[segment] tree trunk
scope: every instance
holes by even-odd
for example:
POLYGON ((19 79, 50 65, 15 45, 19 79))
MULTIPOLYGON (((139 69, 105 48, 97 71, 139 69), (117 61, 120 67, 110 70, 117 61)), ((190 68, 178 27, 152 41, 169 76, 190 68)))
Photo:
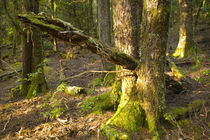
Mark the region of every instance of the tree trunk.
POLYGON ((154 139, 159 139, 159 119, 165 107, 165 73, 164 75, 165 70, 166 58, 167 38, 169 19, 169 12, 170 10, 169 1, 161 0, 156 1, 150 0, 145 0, 144 3, 143 17, 142 26, 143 27, 142 32, 141 44, 140 53, 140 62, 141 64, 137 71, 138 78, 137 81, 137 87, 138 95, 140 98, 140 106, 144 109, 149 129, 152 133, 154 139))
MULTIPOLYGON (((121 139, 129 135, 121 132, 127 131, 125 132, 129 133, 137 132, 142 125, 143 127, 144 117, 144 113, 142 109, 139 105, 139 101, 136 90, 136 79, 137 81, 136 73, 132 71, 121 73, 122 79, 121 77, 122 82, 121 89, 122 92, 119 106, 115 114, 106 124, 107 125, 102 126, 102 133, 109 138, 117 138, 121 139), (113 132, 115 133, 110 133, 110 131, 113 132)), ((139 19, 140 15, 140 0, 114 0, 113 3, 114 25, 115 46, 122 52, 127 54, 137 59, 139 58, 138 49, 139 51, 139 43, 140 37, 139 39, 140 21, 139 19)))
MULTIPOLYGON (((18 38, 19 40, 18 36, 19 38, 18 34, 19 34, 17 30, 14 30, 13 38, 13 42, 12 55, 15 56, 16 55, 16 51, 18 43, 18 38)), ((13 10, 14 17, 16 14, 17 11, 18 13, 18 2, 19 1, 15 0, 13 2, 14 7, 13 10)))
MULTIPOLYGON (((23 95, 29 98, 38 94, 38 93, 45 92, 46 92, 47 88, 47 86, 44 75, 43 71, 43 67, 42 63, 43 59, 43 53, 42 42, 40 36, 40 31, 39 31, 35 28, 30 27, 32 26, 26 25, 27 33, 23 34, 26 36, 23 36, 23 41, 25 44, 23 48, 23 74, 22 91, 22 95, 23 95)), ((24 2, 26 11, 33 11, 36 15, 39 11, 39 1, 37 0, 32 0, 34 1, 29 0, 25 0, 24 2)))
POLYGON ((93 30, 94 27, 93 22, 94 24, 93 19, 93 0, 89 0, 88 3, 89 4, 88 7, 89 10, 88 15, 89 19, 88 17, 88 27, 89 25, 88 30, 89 33, 92 37, 94 35, 93 30))
MULTIPOLYGON (((2 60, 1 55, 1 47, 0 50, 0 69, 4 68, 2 67, 2 63, 1 58, 2 60)), ((1 45, 1 41, 0 39, 0 43, 1 45)))
POLYGON ((205 2, 205 0, 200 0, 199 3, 199 5, 197 9, 198 9, 196 12, 194 19, 194 32, 196 32, 198 22, 200 14, 201 11, 203 6, 204 6, 205 2))
MULTIPOLYGON (((111 32, 110 23, 110 0, 98 0, 98 32, 99 40, 103 42, 105 44, 106 44, 110 45, 111 43, 111 37, 110 30, 111 32)), ((108 70, 110 65, 104 58, 101 58, 103 66, 103 69, 108 70)))
POLYGON ((28 33, 27 33, 23 35, 22 34, 23 50, 23 55, 22 53, 23 62, 22 69, 23 67, 22 78, 23 78, 22 83, 22 93, 20 93, 24 96, 27 96, 30 83, 28 75, 29 74, 32 72, 32 44, 31 33, 29 32, 30 28, 29 24, 28 26, 27 24, 26 27, 28 33))
POLYGON ((193 19, 192 10, 193 12, 192 0, 179 0, 180 12, 180 21, 179 38, 179 42, 177 47, 173 55, 174 57, 181 58, 188 57, 188 58, 192 56, 196 56, 196 51, 193 33, 193 19))
MULTIPOLYGON (((52 14, 52 18, 55 18, 56 7, 55 6, 55 0, 51 0, 51 6, 52 14)), ((57 51, 57 42, 56 38, 53 37, 52 42, 53 46, 53 50, 56 51, 57 51)))

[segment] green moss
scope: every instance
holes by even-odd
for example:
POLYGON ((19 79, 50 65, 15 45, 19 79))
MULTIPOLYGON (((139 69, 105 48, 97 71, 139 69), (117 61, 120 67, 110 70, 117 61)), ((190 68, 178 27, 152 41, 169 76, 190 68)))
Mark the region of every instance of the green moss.
POLYGON ((178 78, 179 79, 183 77, 183 75, 181 69, 177 67, 175 63, 169 60, 170 64, 169 64, 172 72, 174 76, 178 78))
POLYGON ((81 112, 86 111, 91 112, 93 114, 99 114, 103 112, 105 110, 113 109, 114 107, 115 101, 116 99, 112 96, 110 92, 106 92, 106 93, 98 95, 91 97, 88 98, 84 100, 80 107, 80 110, 81 112))
POLYGON ((34 15, 30 14, 20 14, 21 17, 25 17, 26 18, 31 22, 35 24, 42 25, 42 26, 51 28, 58 31, 62 31, 64 30, 60 27, 52 24, 46 23, 45 22, 38 19, 39 18, 41 18, 41 16, 34 15))
POLYGON ((139 108, 141 107, 139 105, 137 102, 139 101, 131 101, 122 107, 119 107, 118 105, 118 109, 114 116, 104 125, 101 127, 101 131, 103 135, 107 137, 109 139, 129 139, 129 137, 131 133, 137 133, 143 125, 145 117, 143 110, 139 108))
POLYGON ((98 87, 103 86, 108 87, 112 85, 114 83, 116 74, 114 73, 110 73, 108 74, 102 74, 98 77, 92 80, 88 85, 90 87, 98 87))
POLYGON ((37 96, 39 94, 43 94, 47 92, 48 90, 44 77, 44 75, 42 75, 41 73, 39 74, 34 77, 32 77, 31 81, 31 85, 30 83, 28 91, 26 98, 29 98, 37 96))
POLYGON ((9 93, 11 97, 14 97, 12 98, 19 96, 21 92, 21 86, 19 85, 11 89, 11 92, 9 93))
POLYGON ((43 69, 44 75, 45 75, 47 79, 52 79, 54 75, 53 73, 54 69, 53 68, 48 66, 44 66, 43 69))
POLYGON ((80 87, 72 86, 67 86, 67 88, 66 86, 64 90, 66 94, 72 95, 76 95, 80 93, 84 92, 84 88, 80 87))
POLYGON ((109 125, 113 125, 123 129, 129 132, 136 132, 138 131, 140 126, 142 126, 145 118, 143 110, 141 110, 139 106, 138 101, 129 101, 125 106, 121 107, 117 106, 119 107, 117 111, 113 117, 106 123, 109 125))
POLYGON ((102 135, 106 136, 108 138, 106 139, 114 140, 118 139, 123 140, 128 140, 129 139, 129 135, 125 132, 115 129, 115 128, 108 125, 101 125, 101 129, 102 135))

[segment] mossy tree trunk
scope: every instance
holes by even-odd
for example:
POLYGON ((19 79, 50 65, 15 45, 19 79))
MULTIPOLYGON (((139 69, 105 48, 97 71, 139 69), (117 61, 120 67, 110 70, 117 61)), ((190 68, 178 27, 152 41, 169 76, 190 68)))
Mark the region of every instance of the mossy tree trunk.
MULTIPOLYGON (((27 30, 23 37, 24 46, 23 47, 23 74, 22 91, 22 95, 27 97, 29 98, 42 92, 46 92, 47 88, 47 83, 46 85, 45 77, 43 71, 43 64, 42 66, 43 58, 43 48, 41 39, 40 34, 41 32, 35 28, 33 28, 29 25, 25 25, 27 30)), ((36 15, 39 11, 39 1, 37 0, 32 0, 34 1, 29 0, 25 0, 24 2, 25 10, 28 11, 33 11, 36 15)))
POLYGON ((193 9, 192 0, 179 0, 180 18, 179 36, 179 42, 177 47, 173 55, 174 57, 181 58, 195 56, 196 54, 196 46, 194 41, 193 20, 193 9))
MULTIPOLYGON (((125 72, 120 74, 121 78, 121 96, 120 103, 115 114, 102 128, 102 133, 109 138, 126 138, 128 135, 121 132, 125 131, 129 133, 133 132, 137 132, 143 124, 144 120, 144 113, 142 109, 139 104, 138 95, 136 91, 136 79, 137 81, 136 73, 132 71, 128 71, 130 72, 125 72), (121 129, 123 131, 117 131, 121 129)), ((113 3, 114 25, 115 46, 122 52, 127 54, 137 59, 139 58, 138 49, 139 51, 139 42, 140 38, 139 35, 140 25, 139 21, 140 15, 140 0, 114 0, 113 3)))
POLYGON ((165 73, 164 75, 165 70, 166 56, 168 26, 169 20, 169 12, 170 10, 169 5, 169 1, 163 0, 154 1, 152 0, 145 0, 144 3, 143 17, 142 26, 143 27, 142 32, 140 55, 141 60, 140 61, 141 64, 138 69, 137 72, 138 77, 137 82, 137 89, 141 107, 145 110, 146 117, 149 128, 153 135, 153 139, 159 139, 159 119, 165 107, 165 73))

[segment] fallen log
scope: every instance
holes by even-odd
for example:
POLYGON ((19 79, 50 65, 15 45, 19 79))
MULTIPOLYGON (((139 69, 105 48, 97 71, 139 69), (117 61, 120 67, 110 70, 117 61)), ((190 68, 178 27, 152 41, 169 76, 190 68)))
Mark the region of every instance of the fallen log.
POLYGON ((209 102, 206 100, 200 99, 196 99, 198 100, 195 100, 184 106, 180 107, 172 107, 167 108, 163 116, 165 120, 169 121, 172 124, 176 126, 177 124, 176 125, 176 120, 178 120, 185 117, 189 116, 190 114, 194 112, 198 112, 202 107, 203 106, 204 106, 209 102))
POLYGON ((20 73, 23 71, 20 69, 16 71, 11 71, 6 73, 0 74, 0 81, 2 81, 10 78, 18 74, 17 73, 17 72, 20 73))
MULTIPOLYGON (((8 46, 12 46, 13 44, 14 43, 10 43, 12 44, 0 45, 0 49, 1 49, 8 46)), ((11 47, 7 49, 13 48, 11 47)))

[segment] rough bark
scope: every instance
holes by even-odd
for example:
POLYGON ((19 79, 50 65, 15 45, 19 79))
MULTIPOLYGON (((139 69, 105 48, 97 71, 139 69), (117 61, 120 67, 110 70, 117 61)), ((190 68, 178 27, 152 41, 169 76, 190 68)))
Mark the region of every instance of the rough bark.
MULTIPOLYGON (((110 30, 111 32, 110 23, 110 0, 100 0, 96 1, 98 2, 98 32, 99 40, 103 42, 105 44, 106 44, 110 45, 111 43, 111 35, 110 30)), ((108 69, 109 64, 102 58, 103 69, 104 68, 105 70, 109 70, 108 69)))
POLYGON ((181 58, 193 56, 197 55, 196 54, 195 45, 193 33, 194 33, 193 28, 193 17, 192 13, 193 9, 192 2, 191 0, 179 0, 180 12, 180 18, 179 41, 178 45, 173 55, 174 57, 181 58))
POLYGON ((164 75, 165 70, 167 41, 168 36, 167 35, 168 31, 169 15, 170 8, 169 7, 169 1, 163 0, 154 1, 152 0, 145 0, 144 5, 142 25, 143 29, 142 30, 141 46, 140 51, 140 63, 139 68, 137 71, 138 78, 137 81, 137 90, 139 94, 140 102, 141 107, 145 110, 146 117, 149 128, 152 133, 154 139, 159 139, 159 119, 165 107, 165 73, 164 75))
MULTIPOLYGON (((133 133, 138 131, 143 124, 144 120, 144 113, 142 109, 139 105, 139 101, 136 90, 136 82, 137 78, 135 72, 130 71, 128 72, 121 73, 122 78, 120 79, 122 80, 121 91, 122 91, 121 96, 120 103, 117 110, 115 114, 106 124, 107 125, 102 126, 102 133, 109 138, 117 138, 122 139, 120 138, 128 137, 128 134, 132 132, 133 133)), ((114 0, 113 3, 114 23, 114 27, 115 45, 120 51, 129 55, 137 59, 138 59, 139 40, 140 40, 138 32, 140 30, 138 17, 141 15, 138 12, 140 8, 139 6, 140 0, 114 0)))

